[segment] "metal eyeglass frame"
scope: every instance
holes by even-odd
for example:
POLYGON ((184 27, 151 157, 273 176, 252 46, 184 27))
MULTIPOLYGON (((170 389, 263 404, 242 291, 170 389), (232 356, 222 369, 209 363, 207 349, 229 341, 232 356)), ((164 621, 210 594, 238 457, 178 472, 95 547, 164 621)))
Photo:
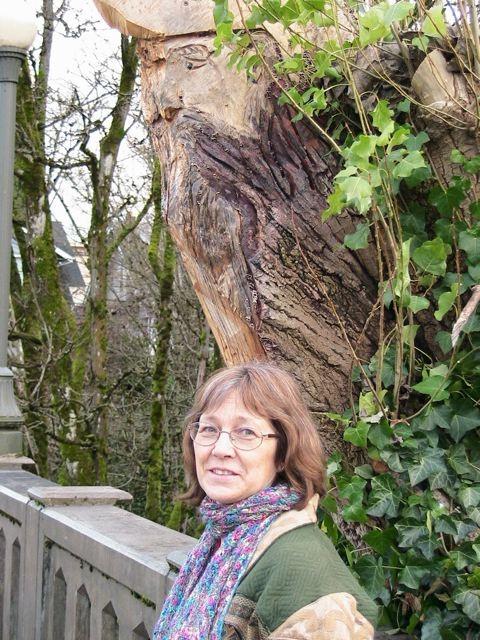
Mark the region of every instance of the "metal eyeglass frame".
POLYGON ((245 451, 250 451, 260 447, 263 442, 264 438, 273 438, 278 439, 280 435, 276 434, 256 434, 260 440, 256 446, 249 448, 245 449, 239 446, 233 441, 231 436, 231 432, 225 431, 220 429, 214 425, 207 425, 216 429, 217 429, 217 438, 212 442, 207 444, 203 444, 196 441, 195 440, 193 429, 201 423, 195 422, 189 425, 188 428, 190 436, 193 442, 199 446, 211 446, 217 443, 222 433, 227 433, 229 437, 231 443, 234 448, 239 449, 245 451))

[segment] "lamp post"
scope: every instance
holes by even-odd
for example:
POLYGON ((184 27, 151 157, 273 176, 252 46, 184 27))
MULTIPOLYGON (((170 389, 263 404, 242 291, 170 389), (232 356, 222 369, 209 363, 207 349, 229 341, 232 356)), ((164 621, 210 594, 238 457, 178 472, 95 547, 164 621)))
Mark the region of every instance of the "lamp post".
POLYGON ((13 374, 7 366, 7 356, 9 313, 10 267, 11 251, 15 127, 17 83, 23 60, 36 35, 36 18, 34 10, 22 0, 2 0, 0 7, 0 456, 7 454, 20 454, 22 450, 22 436, 19 427, 23 420, 15 399, 13 385, 13 374))

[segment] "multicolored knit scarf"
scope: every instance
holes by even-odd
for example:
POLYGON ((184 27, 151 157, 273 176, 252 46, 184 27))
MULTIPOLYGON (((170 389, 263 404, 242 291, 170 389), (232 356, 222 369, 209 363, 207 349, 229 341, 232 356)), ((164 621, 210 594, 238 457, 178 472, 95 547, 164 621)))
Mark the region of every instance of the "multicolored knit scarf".
POLYGON ((206 527, 198 543, 188 556, 166 600, 153 634, 153 640, 221 640, 224 619, 235 591, 263 534, 280 513, 291 509, 299 500, 301 496, 284 483, 266 488, 241 502, 231 505, 225 505, 205 497, 201 505, 200 512, 206 527), (215 545, 220 538, 221 543, 217 550, 215 545))

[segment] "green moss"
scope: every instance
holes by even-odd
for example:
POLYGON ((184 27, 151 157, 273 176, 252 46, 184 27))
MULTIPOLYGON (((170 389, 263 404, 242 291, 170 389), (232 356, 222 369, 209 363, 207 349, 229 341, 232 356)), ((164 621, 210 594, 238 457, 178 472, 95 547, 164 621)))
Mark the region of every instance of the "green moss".
POLYGON ((184 508, 183 504, 179 501, 175 501, 173 508, 170 513, 166 526, 171 529, 178 531, 180 530, 183 520, 184 512, 184 508))

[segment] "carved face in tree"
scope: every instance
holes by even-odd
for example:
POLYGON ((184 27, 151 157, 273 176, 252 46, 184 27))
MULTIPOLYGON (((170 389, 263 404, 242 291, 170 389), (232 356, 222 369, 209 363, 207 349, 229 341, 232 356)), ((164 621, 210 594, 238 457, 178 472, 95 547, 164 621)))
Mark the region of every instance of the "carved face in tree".
POLYGON ((249 95, 252 90, 252 82, 243 75, 227 67, 227 51, 218 56, 214 55, 213 38, 209 36, 201 37, 185 36, 158 42, 154 48, 149 47, 148 52, 141 46, 143 55, 146 51, 147 66, 150 61, 156 66, 156 83, 152 86, 148 81, 148 74, 144 72, 143 95, 144 112, 148 123, 154 122, 158 114, 170 122, 180 111, 192 111, 201 113, 207 119, 221 126, 246 131, 249 127, 244 115, 250 100, 249 95))

